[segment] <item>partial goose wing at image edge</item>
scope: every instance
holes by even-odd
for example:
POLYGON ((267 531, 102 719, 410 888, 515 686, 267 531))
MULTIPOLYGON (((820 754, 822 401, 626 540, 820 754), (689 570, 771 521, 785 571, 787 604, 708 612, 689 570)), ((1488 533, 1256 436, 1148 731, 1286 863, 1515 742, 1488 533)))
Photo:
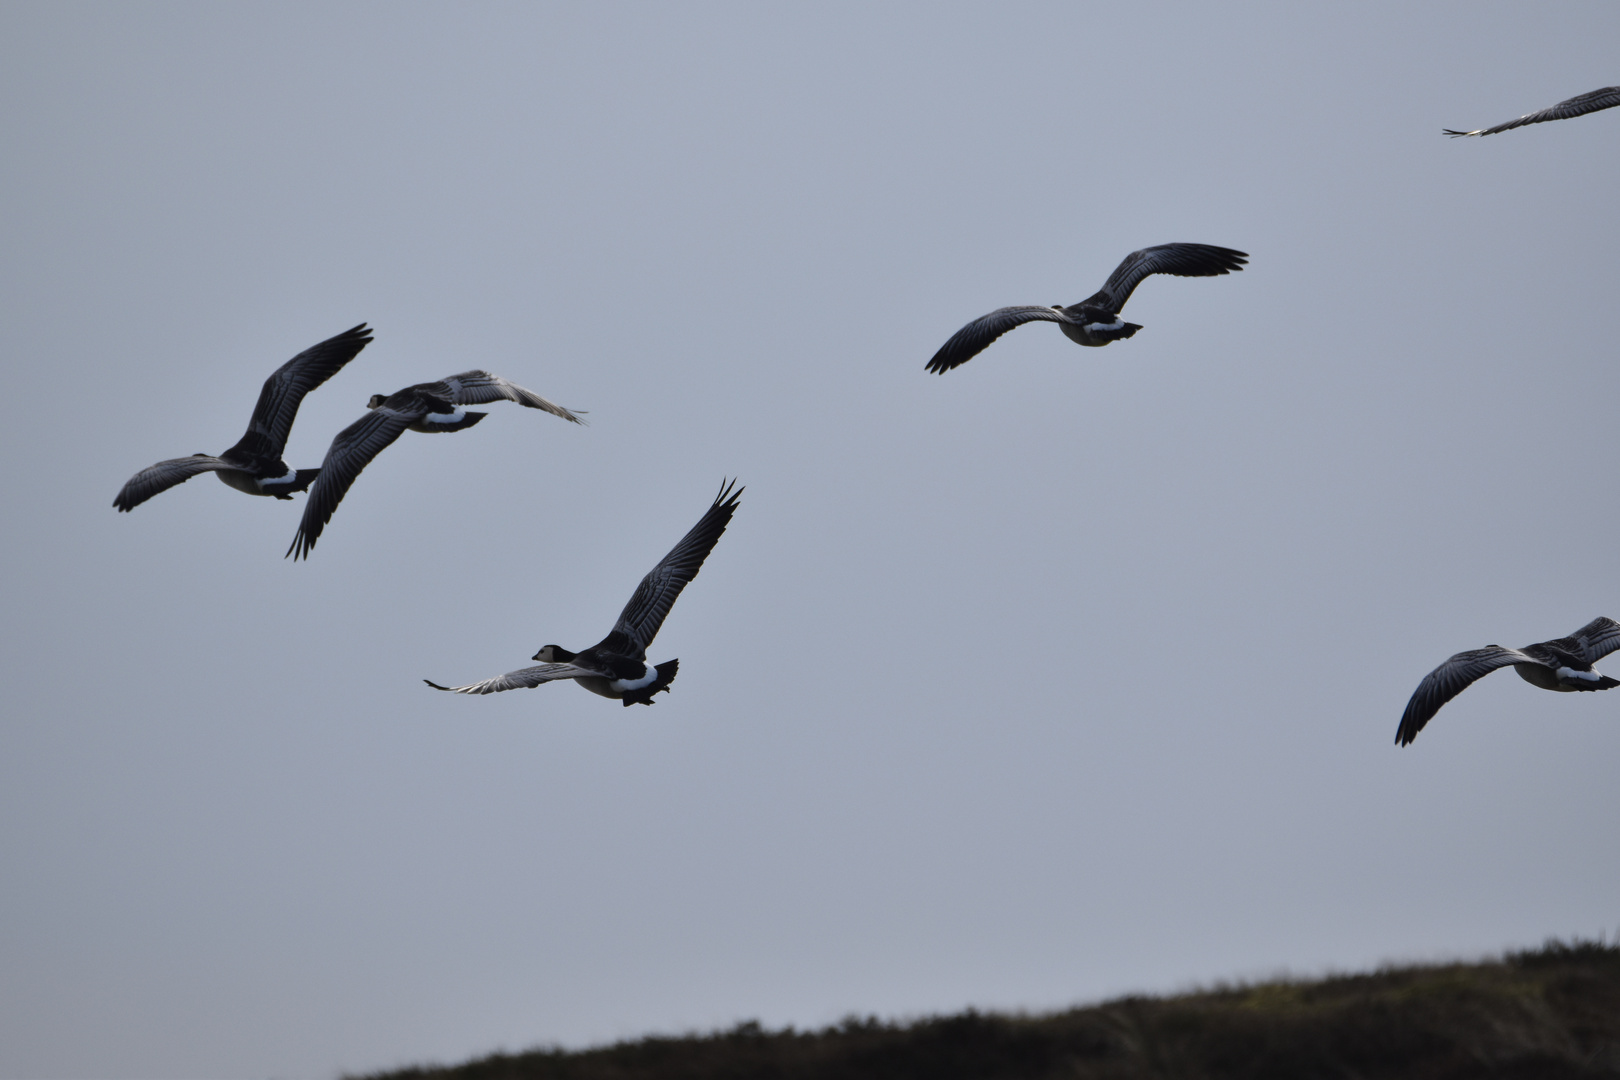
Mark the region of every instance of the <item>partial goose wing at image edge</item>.
POLYGON ((1587 663, 1592 664, 1620 647, 1620 622, 1600 616, 1569 636, 1582 657, 1587 663))
POLYGON ((1490 128, 1467 131, 1443 129, 1443 134, 1453 137, 1482 136, 1493 134, 1536 123, 1573 118, 1620 105, 1620 86, 1602 88, 1568 99, 1555 105, 1517 118, 1490 128))

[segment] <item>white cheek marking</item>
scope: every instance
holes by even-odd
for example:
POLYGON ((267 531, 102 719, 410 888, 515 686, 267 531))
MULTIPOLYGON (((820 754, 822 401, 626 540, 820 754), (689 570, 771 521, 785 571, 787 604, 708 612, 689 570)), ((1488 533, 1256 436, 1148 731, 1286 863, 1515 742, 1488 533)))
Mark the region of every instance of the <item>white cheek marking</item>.
POLYGON ((1595 671, 1578 671, 1565 667, 1559 667, 1556 673, 1560 679, 1580 679, 1593 682, 1601 680, 1601 674, 1595 671))
POLYGON ((646 664, 644 676, 638 680, 615 680, 610 683, 610 688, 617 692, 623 692, 643 688, 656 680, 658 674, 655 665, 646 664))
POLYGON ((451 424, 459 422, 465 418, 465 409, 459 406, 450 414, 428 413, 424 418, 427 422, 441 424, 451 424))
POLYGON ((268 485, 278 484, 288 482, 296 479, 297 472, 296 468, 288 467, 287 473, 280 477, 276 477, 272 478, 268 477, 257 478, 256 483, 262 489, 268 485))
POLYGON ((1108 330, 1114 330, 1121 329, 1124 325, 1123 319, 1116 319, 1116 321, 1107 324, 1099 323, 1094 323, 1086 324, 1085 329, 1089 331, 1108 330))

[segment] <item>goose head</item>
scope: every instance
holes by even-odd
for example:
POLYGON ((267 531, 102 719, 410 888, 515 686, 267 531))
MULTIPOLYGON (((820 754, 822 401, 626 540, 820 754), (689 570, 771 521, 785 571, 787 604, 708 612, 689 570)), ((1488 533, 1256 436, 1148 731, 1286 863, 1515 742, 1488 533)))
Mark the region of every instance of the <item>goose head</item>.
POLYGON ((577 654, 554 644, 548 644, 540 649, 531 659, 545 663, 566 663, 572 661, 577 654))

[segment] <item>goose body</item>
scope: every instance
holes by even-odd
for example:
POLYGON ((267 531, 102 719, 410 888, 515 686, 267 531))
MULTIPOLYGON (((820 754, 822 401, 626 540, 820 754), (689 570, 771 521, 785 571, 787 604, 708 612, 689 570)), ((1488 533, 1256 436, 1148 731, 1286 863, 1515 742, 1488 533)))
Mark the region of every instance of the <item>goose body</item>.
POLYGON ((157 494, 203 472, 213 472, 226 485, 249 494, 289 500, 294 492, 306 490, 320 470, 290 468, 280 459, 302 398, 330 378, 370 343, 371 330, 364 323, 307 349, 276 370, 264 383, 247 430, 239 442, 219 455, 199 454, 162 461, 135 474, 123 487, 112 505, 124 513, 157 494))
POLYGON ((940 374, 966 363, 1007 331, 1032 321, 1055 322, 1066 337, 1082 346, 1099 347, 1134 335, 1142 326, 1122 320, 1120 312, 1141 280, 1153 274, 1193 277, 1225 275, 1243 268, 1248 254, 1228 248, 1196 243, 1172 243, 1134 251, 1123 260, 1096 294, 1072 306, 1005 306, 971 322, 954 334, 926 365, 926 370, 940 374))
POLYGON ((374 394, 368 403, 368 413, 341 431, 332 441, 306 504, 300 527, 286 555, 306 559, 337 507, 364 467, 407 430, 431 433, 465 430, 479 423, 487 413, 465 409, 466 405, 506 400, 544 411, 575 423, 583 423, 576 413, 487 371, 475 370, 453 375, 439 381, 413 385, 389 395, 374 394))
POLYGON ((1454 137, 1475 136, 1485 136, 1532 124, 1572 118, 1620 105, 1620 85, 1598 89, 1563 101, 1555 105, 1489 128, 1466 131, 1443 129, 1443 134, 1454 137))
POLYGON ((1455 654, 1424 678, 1411 698, 1401 720, 1396 737, 1397 745, 1409 745, 1439 709, 1472 683, 1497 668, 1512 666, 1524 680, 1542 689, 1558 692, 1598 691, 1620 686, 1620 681, 1597 673, 1592 664, 1620 646, 1620 623, 1601 616, 1568 636, 1513 649, 1495 645, 1455 654))
POLYGON ((571 679, 595 694, 620 700, 624 706, 653 703, 654 694, 667 690, 678 672, 678 659, 654 665, 646 661, 646 651, 682 589, 694 578, 732 518, 742 491, 732 480, 723 487, 701 519, 641 581, 609 634, 594 646, 577 653, 553 644, 544 646, 531 658, 541 663, 468 685, 451 687, 424 680, 435 689, 466 694, 489 694, 517 688, 532 688, 554 680, 571 679))

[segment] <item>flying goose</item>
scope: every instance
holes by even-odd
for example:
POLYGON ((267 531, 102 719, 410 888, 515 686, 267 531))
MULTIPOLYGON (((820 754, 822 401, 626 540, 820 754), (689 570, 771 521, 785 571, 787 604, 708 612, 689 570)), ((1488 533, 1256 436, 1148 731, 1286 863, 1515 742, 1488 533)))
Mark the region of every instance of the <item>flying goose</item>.
POLYGON ((1489 128, 1470 131, 1443 129, 1443 133, 1453 137, 1489 135, 1536 123, 1572 118, 1620 105, 1620 85, 1599 89, 1570 98, 1555 105, 1489 128))
POLYGON ((465 409, 461 406, 508 400, 578 423, 584 422, 573 412, 485 370, 473 370, 449 376, 442 381, 412 385, 391 395, 374 394, 367 405, 370 412, 337 434, 330 446, 309 496, 300 526, 286 555, 307 558, 337 506, 363 469, 406 430, 425 432, 452 432, 472 427, 488 414, 465 409))
POLYGON ((1192 243, 1170 243, 1131 252, 1113 272, 1101 290, 1089 298, 1071 306, 1014 306, 1001 308, 973 321, 955 333, 926 365, 926 370, 940 374, 966 363, 1004 333, 1029 321, 1057 322, 1063 334, 1080 345, 1097 347, 1133 335, 1142 326, 1121 320, 1119 313, 1140 282, 1153 273, 1188 277, 1219 276, 1243 269, 1248 253, 1211 245, 1192 243))
POLYGON ((584 688, 602 696, 619 699, 626 708, 635 702, 651 706, 653 695, 668 688, 678 673, 678 659, 655 665, 646 663, 646 651, 684 586, 693 580, 732 518, 742 491, 733 480, 725 484, 704 516, 642 580, 611 631, 601 642, 577 654, 556 645, 545 645, 532 658, 542 663, 469 685, 450 687, 424 680, 435 689, 466 694, 488 694, 516 688, 532 688, 551 681, 571 678, 584 688))
POLYGON ((200 473, 212 471, 227 485, 245 493, 291 500, 291 493, 307 490, 319 469, 291 470, 280 458, 303 396, 329 379, 371 342, 372 331, 363 323, 302 352, 276 370, 264 384, 246 432, 238 443, 218 456, 200 453, 187 457, 164 460, 135 474, 123 487, 112 505, 124 513, 159 493, 200 473))
POLYGON ((1598 617, 1569 636, 1513 649, 1495 645, 1455 654, 1424 678, 1410 700, 1397 730, 1396 744, 1408 745, 1441 707, 1479 678, 1501 667, 1512 665, 1521 678, 1542 689, 1563 692, 1604 690, 1620 685, 1620 681, 1595 672, 1592 663, 1620 647, 1620 623, 1605 617, 1598 617))

